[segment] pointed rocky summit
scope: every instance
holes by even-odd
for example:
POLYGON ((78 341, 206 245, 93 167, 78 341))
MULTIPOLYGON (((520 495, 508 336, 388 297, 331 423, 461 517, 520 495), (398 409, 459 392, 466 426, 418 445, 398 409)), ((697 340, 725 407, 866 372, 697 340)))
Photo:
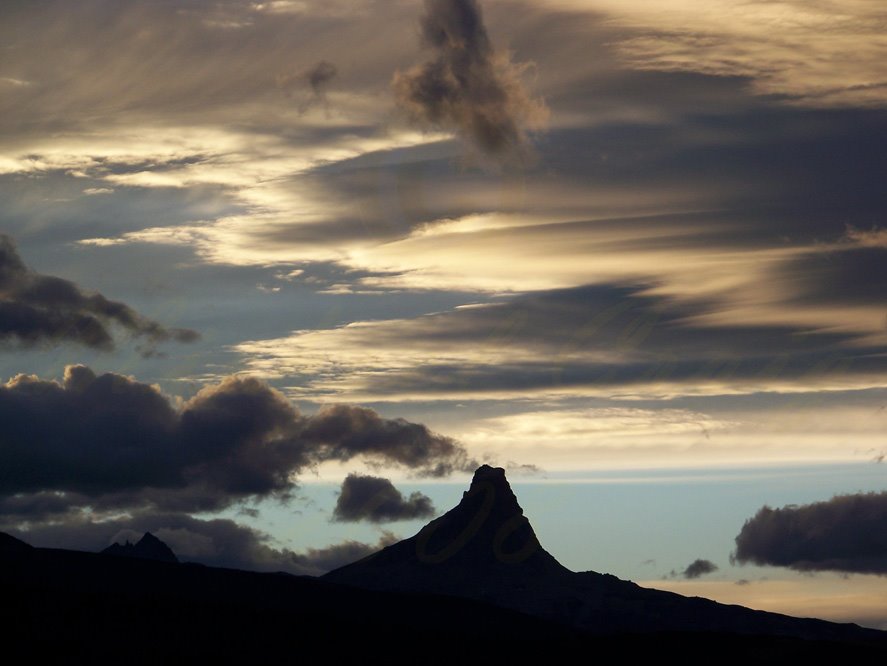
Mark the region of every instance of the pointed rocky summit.
POLYGON ((542 548, 534 531, 518 502, 507 480, 503 469, 484 465, 476 470, 470 487, 456 507, 426 525, 419 533, 352 564, 329 573, 324 577, 332 581, 377 589, 427 591, 485 598, 484 591, 494 588, 521 588, 528 580, 559 579, 572 573, 542 548))
POLYGON ((146 532, 140 540, 134 545, 128 541, 124 544, 115 543, 101 551, 102 554, 115 556, 175 563, 179 560, 169 546, 149 532, 146 532))

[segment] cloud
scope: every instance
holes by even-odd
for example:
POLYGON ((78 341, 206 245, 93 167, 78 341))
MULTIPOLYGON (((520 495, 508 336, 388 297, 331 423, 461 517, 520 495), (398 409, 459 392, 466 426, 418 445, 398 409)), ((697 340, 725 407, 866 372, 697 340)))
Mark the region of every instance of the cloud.
POLYGON ((238 344, 253 372, 270 376, 285 375, 292 370, 316 376, 296 389, 304 395, 340 393, 358 395, 363 399, 405 399, 483 395, 613 394, 615 389, 655 395, 725 391, 749 393, 761 390, 809 388, 814 383, 863 388, 878 385, 887 367, 884 344, 850 330, 817 330, 814 325, 771 323, 752 326, 740 321, 705 321, 717 306, 704 300, 680 301, 657 293, 655 284, 625 284, 611 283, 533 293, 408 319, 351 323, 345 327, 323 330, 298 331, 286 338, 238 344))
POLYGON ((803 571, 833 571, 887 575, 887 492, 876 493, 840 495, 829 500, 805 505, 791 505, 775 509, 765 506, 744 524, 736 540, 736 549, 733 556, 736 562, 787 567, 803 571))
POLYGON ((322 548, 310 548, 304 553, 298 556, 304 563, 320 573, 327 572, 363 558, 400 540, 395 535, 389 532, 383 532, 376 544, 367 544, 351 540, 347 540, 341 543, 322 548))
POLYGON ((476 466, 458 442, 403 419, 386 419, 370 409, 346 405, 327 408, 313 415, 303 415, 280 393, 255 378, 233 376, 205 388, 176 408, 158 388, 114 373, 98 375, 85 366, 68 366, 62 383, 19 374, 0 389, 0 513, 31 520, 56 514, 89 508, 97 513, 150 508, 171 511, 214 511, 248 497, 287 496, 295 487, 295 476, 308 466, 331 460, 346 461, 358 457, 376 463, 405 467, 421 475, 439 476, 476 466))
POLYGON ((867 232, 851 231, 848 237, 854 243, 840 244, 803 255, 783 266, 780 271, 780 280, 795 287, 796 291, 792 299, 795 303, 873 305, 880 310, 887 285, 887 247, 875 244, 885 235, 879 231, 867 232))
POLYGON ((406 72, 397 72, 392 84, 398 103, 417 123, 456 132, 483 154, 497 156, 524 151, 526 144, 526 130, 540 128, 548 113, 542 101, 530 97, 520 79, 526 67, 512 64, 505 54, 495 51, 488 35, 478 2, 474 0, 425 0, 425 12, 420 21, 423 45, 434 53, 433 59, 406 72))
POLYGON ((143 512, 130 517, 93 522, 82 517, 30 527, 26 530, 4 527, 4 530, 33 545, 40 547, 59 547, 89 551, 98 551, 111 544, 128 538, 137 540, 144 532, 149 531, 169 545, 181 561, 202 563, 206 565, 260 571, 282 571, 299 575, 319 575, 366 556, 396 541, 396 537, 387 531, 383 533, 377 543, 371 544, 350 540, 324 547, 297 551, 276 545, 268 534, 227 519, 204 520, 181 514, 157 512, 143 512))
POLYGON ((452 439, 433 433, 423 424, 412 423, 401 419, 385 419, 373 410, 357 406, 340 404, 324 407, 308 419, 300 435, 323 459, 348 460, 359 455, 370 459, 381 460, 411 468, 426 476, 445 476, 457 470, 471 471, 478 466, 477 462, 469 458, 465 450, 452 439))
POLYGON ((194 342, 200 335, 191 329, 168 328, 141 315, 124 303, 110 300, 99 293, 88 293, 72 282, 59 278, 40 274, 28 268, 18 254, 14 241, 8 235, 0 234, 0 339, 14 339, 27 346, 73 342, 95 349, 108 350, 114 348, 112 326, 119 326, 132 335, 147 340, 147 345, 142 351, 146 354, 153 353, 156 344, 172 340, 180 342, 194 342))
POLYGON ((702 559, 697 559, 690 563, 682 573, 682 576, 687 579, 694 579, 718 570, 718 568, 715 564, 708 560, 702 559))
POLYGON ((294 90, 307 86, 310 90, 310 95, 299 106, 300 113, 304 113, 314 106, 321 105, 328 110, 328 103, 326 94, 330 83, 338 74, 338 69, 335 64, 322 59, 310 67, 293 73, 280 74, 277 78, 277 85, 286 91, 287 95, 291 95, 294 90))
POLYGON ((333 514, 335 520, 343 522, 356 522, 364 520, 377 523, 433 517, 436 512, 430 498, 419 492, 414 492, 407 499, 387 478, 349 474, 344 481, 333 514))

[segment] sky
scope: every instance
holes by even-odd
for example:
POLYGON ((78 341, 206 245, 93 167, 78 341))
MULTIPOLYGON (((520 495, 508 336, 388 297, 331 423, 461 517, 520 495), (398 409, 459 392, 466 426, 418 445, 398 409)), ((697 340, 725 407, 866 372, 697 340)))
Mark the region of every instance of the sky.
POLYGON ((0 16, 0 528, 37 545, 97 550, 150 529, 188 561, 317 575, 415 533, 427 520, 455 505, 481 462, 503 466, 544 546, 565 565, 732 603, 887 628, 887 492, 884 488, 887 418, 887 12, 881 0, 269 0, 3 1, 0 16))

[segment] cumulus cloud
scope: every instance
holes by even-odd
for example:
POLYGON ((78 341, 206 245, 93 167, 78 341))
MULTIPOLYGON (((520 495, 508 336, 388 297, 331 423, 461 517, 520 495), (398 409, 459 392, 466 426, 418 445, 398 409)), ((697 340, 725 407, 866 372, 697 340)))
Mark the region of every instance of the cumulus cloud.
POLYGON ((199 562, 207 565, 261 571, 282 571, 299 575, 319 575, 364 557, 396 541, 396 536, 385 531, 376 543, 370 544, 350 540, 324 547, 297 551, 276 545, 268 534, 227 519, 204 520, 181 514, 157 512, 144 512, 125 518, 94 522, 81 518, 30 527, 26 532, 12 527, 5 530, 34 546, 59 547, 98 552, 112 543, 128 540, 137 541, 147 530, 170 546, 181 562, 199 562))
POLYGON ((124 303, 110 300, 99 293, 88 293, 72 282, 57 277, 42 275, 28 268, 19 255, 14 242, 8 235, 0 234, 0 339, 14 339, 27 346, 73 342, 97 349, 108 350, 114 347, 112 326, 119 326, 135 337, 143 338, 149 344, 142 352, 150 355, 157 343, 173 340, 180 342, 192 342, 200 336, 193 330, 166 327, 141 315, 124 303))
POLYGON ((512 64, 505 53, 495 51, 485 26, 480 7, 476 0, 425 0, 425 12, 420 21, 423 45, 433 53, 432 59, 405 72, 399 72, 394 76, 393 87, 398 103, 418 123, 456 132, 483 154, 498 156, 524 150, 526 142, 526 130, 541 127, 548 113, 542 101, 531 97, 520 80, 526 66, 512 64))
POLYGON ((369 409, 342 404, 304 416, 282 394, 255 378, 233 376, 202 390, 176 408, 158 388, 114 373, 98 375, 85 366, 68 366, 62 383, 19 374, 0 389, 0 514, 34 519, 87 507, 96 510, 146 508, 180 511, 215 510, 249 497, 286 496, 295 488, 295 476, 307 466, 330 460, 347 461, 357 456, 375 463, 405 467, 421 475, 439 475, 476 466, 461 445, 418 424, 399 419, 386 419, 369 409))
POLYGON ((307 87, 310 91, 309 95, 299 106, 299 110, 302 114, 315 105, 321 105, 327 109, 328 103, 326 94, 330 83, 338 74, 338 69, 335 64, 325 60, 321 60, 309 67, 298 71, 279 75, 277 79, 277 85, 286 91, 288 96, 292 94, 298 89, 307 87))
POLYGON ((792 505, 775 509, 765 506, 744 524, 736 540, 735 562, 782 566, 804 571, 833 571, 887 575, 887 492, 835 496, 829 500, 800 506, 792 505))
POLYGON ((345 522, 356 522, 364 520, 377 523, 431 517, 436 513, 431 499, 419 492, 414 492, 407 498, 386 478, 351 474, 344 480, 333 514, 335 520, 345 522))
POLYGON ((710 561, 705 559, 696 559, 686 567, 682 574, 685 579, 694 579, 718 570, 717 565, 710 561))

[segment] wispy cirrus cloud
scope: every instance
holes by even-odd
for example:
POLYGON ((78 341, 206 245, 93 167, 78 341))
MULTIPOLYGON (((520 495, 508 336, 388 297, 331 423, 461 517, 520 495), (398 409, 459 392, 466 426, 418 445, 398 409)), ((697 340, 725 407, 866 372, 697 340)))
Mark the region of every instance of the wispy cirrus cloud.
POLYGON ((636 32, 617 43, 617 49, 632 67, 660 71, 694 72, 718 75, 747 77, 757 94, 780 95, 794 102, 810 106, 838 106, 869 105, 883 107, 887 101, 887 70, 884 65, 887 46, 883 31, 884 9, 879 3, 863 0, 812 2, 793 0, 781 2, 734 3, 729 0, 685 0, 652 6, 645 2, 609 0, 545 0, 547 6, 580 13, 597 12, 608 16, 609 20, 636 32))

